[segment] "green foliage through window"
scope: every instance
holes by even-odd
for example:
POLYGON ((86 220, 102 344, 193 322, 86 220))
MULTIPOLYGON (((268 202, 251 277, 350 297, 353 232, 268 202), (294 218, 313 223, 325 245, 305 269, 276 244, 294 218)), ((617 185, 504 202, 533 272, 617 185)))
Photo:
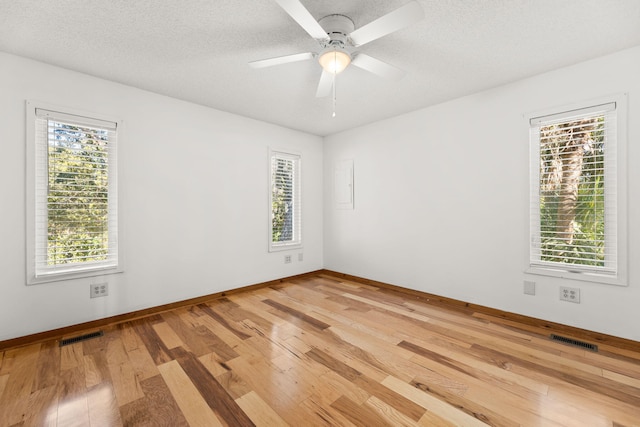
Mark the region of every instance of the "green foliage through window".
POLYGON ((294 190, 294 163, 292 160, 274 157, 272 165, 272 242, 284 242, 291 241, 293 237, 294 190))
POLYGON ((108 217, 108 131, 49 120, 48 125, 48 187, 47 210, 47 265, 54 265, 107 260, 109 248, 108 217))
POLYGON ((540 128, 540 259, 548 262, 585 265, 601 267, 605 264, 605 148, 604 115, 597 115, 547 125, 540 128))
POLYGON ((271 238, 269 250, 290 248, 301 244, 301 200, 300 177, 300 166, 301 160, 299 155, 290 153, 270 151, 270 181, 271 185, 270 204, 270 228, 271 238))

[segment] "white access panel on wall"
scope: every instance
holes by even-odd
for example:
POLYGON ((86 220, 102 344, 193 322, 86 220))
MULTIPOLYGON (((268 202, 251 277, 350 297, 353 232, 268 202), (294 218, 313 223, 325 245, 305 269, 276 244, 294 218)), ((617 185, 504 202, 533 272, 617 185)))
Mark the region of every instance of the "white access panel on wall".
POLYGON ((353 159, 348 159, 344 160, 336 161, 334 168, 334 202, 337 209, 354 209, 354 189, 353 182, 354 174, 353 159))

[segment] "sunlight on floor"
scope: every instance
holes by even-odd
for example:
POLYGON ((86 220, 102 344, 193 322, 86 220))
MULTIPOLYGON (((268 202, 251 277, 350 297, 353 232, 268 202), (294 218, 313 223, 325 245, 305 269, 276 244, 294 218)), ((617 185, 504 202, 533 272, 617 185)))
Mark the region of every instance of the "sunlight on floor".
POLYGON ((103 385, 88 390, 86 394, 69 396, 65 399, 60 400, 56 405, 52 405, 49 409, 45 418, 45 425, 83 426, 90 424, 91 412, 96 412, 92 415, 105 425, 109 425, 109 420, 104 418, 109 415, 110 411, 103 411, 100 407, 105 404, 109 404, 113 399, 113 394, 109 385, 103 385), (98 403, 98 405, 91 405, 90 402, 98 403))

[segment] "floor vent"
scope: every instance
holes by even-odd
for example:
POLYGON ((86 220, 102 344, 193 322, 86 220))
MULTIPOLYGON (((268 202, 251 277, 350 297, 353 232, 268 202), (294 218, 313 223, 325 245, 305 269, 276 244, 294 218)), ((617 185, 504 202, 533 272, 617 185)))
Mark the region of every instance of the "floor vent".
POLYGON ((68 345, 87 340, 94 338, 103 336, 105 332, 101 331, 97 331, 97 332, 90 333, 76 337, 72 338, 64 339, 59 342, 60 347, 68 345))
POLYGON ((596 352, 598 351, 598 346, 594 344, 589 343, 574 339, 553 334, 550 335, 551 340, 560 342, 585 349, 596 352))

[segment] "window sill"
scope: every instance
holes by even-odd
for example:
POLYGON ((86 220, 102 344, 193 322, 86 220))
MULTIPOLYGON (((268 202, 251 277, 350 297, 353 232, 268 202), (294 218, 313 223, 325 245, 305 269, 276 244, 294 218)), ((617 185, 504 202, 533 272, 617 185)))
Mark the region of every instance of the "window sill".
POLYGON ((303 246, 300 242, 295 244, 287 244, 283 245, 271 246, 269 247, 269 251, 270 253, 274 252, 278 252, 294 250, 298 250, 303 248, 303 246))
POLYGON ((526 274, 547 276, 565 279, 604 284, 620 286, 628 286, 626 278, 619 276, 621 275, 606 274, 594 272, 578 271, 573 271, 561 269, 557 269, 546 267, 530 266, 525 271, 526 274))
POLYGON ((27 285, 35 285, 54 282, 87 278, 122 273, 123 271, 122 267, 103 267, 99 268, 89 269, 80 271, 56 273, 54 272, 36 277, 30 275, 27 279, 27 285))

